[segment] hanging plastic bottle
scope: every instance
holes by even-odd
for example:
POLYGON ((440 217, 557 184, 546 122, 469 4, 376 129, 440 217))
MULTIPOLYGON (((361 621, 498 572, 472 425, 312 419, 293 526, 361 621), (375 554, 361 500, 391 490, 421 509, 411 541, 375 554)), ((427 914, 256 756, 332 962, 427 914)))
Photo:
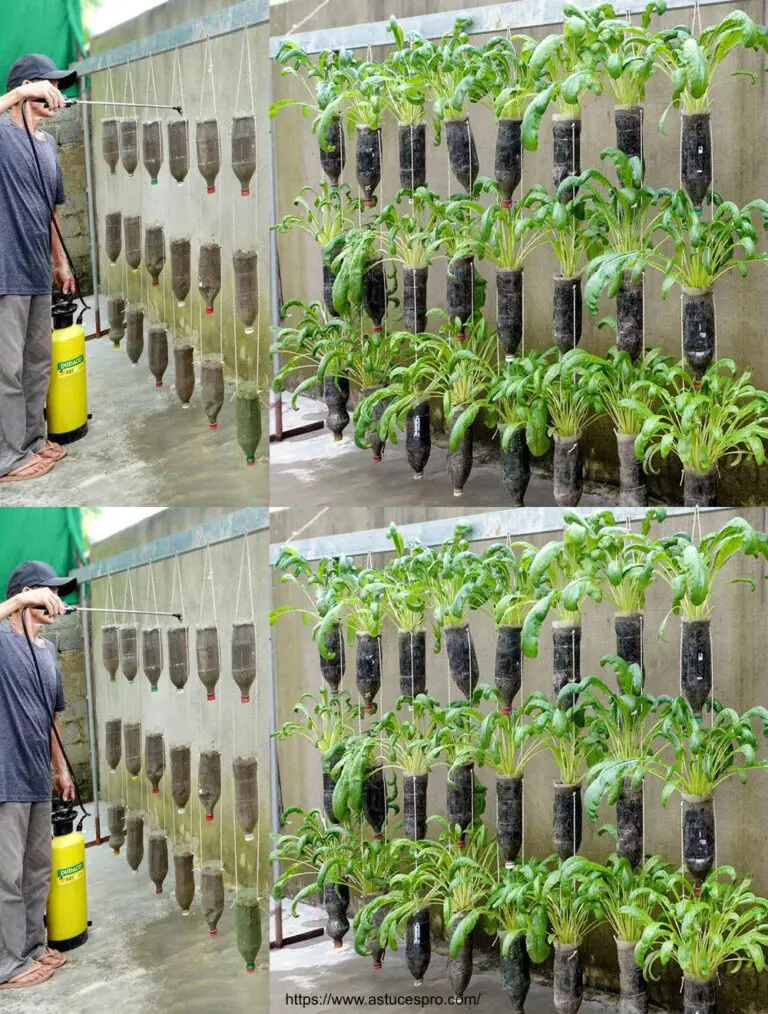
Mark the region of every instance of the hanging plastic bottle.
POLYGON ((262 938, 260 899, 257 890, 253 888, 244 888, 239 891, 236 898, 236 926, 238 950, 246 964, 246 972, 255 973, 255 960, 261 948, 262 938))
POLYGON ((126 351, 129 359, 133 365, 137 365, 143 352, 144 344, 144 312, 142 304, 130 304, 126 312, 126 351))
POLYGON ((169 678, 180 694, 188 681, 189 669, 188 646, 188 630, 186 626, 168 628, 169 678))
POLYGON ((258 384, 254 381, 243 381, 238 384, 236 396, 236 427, 238 443, 246 458, 247 467, 254 467, 256 452, 262 438, 262 422, 261 403, 258 384))
POLYGON ((120 255, 122 246, 122 217, 121 212, 116 211, 106 213, 105 220, 105 250, 110 263, 114 267, 120 255))
POLYGON ((155 894, 158 896, 163 894, 163 884, 168 874, 168 840, 164 831, 154 831, 149 834, 148 845, 148 867, 150 879, 155 886, 155 894))
POLYGON ((217 937, 217 926, 223 912, 224 904, 224 886, 222 866, 218 863, 206 863, 201 870, 201 905, 203 916, 208 926, 210 936, 217 937))
POLYGON ((217 419, 224 402, 224 384, 223 365, 220 359, 206 358, 201 362, 200 384, 204 410, 209 420, 209 428, 215 430, 218 426, 217 419))
POLYGON ((135 626, 125 626, 120 628, 120 658, 122 671, 129 683, 133 683, 138 671, 138 628, 135 626))
POLYGON ((136 119, 129 118, 120 121, 120 149, 122 164, 129 177, 133 177, 138 164, 138 124, 136 119))
POLYGON ((106 118, 102 120, 102 153, 112 175, 116 174, 116 170, 120 157, 120 147, 119 128, 117 119, 113 118, 106 118))
POLYGON ((196 654, 198 675, 200 680, 207 692, 207 701, 215 701, 215 689, 220 677, 220 664, 218 630, 216 626, 209 627, 198 628, 196 638, 196 654))
POLYGON ((126 857, 129 865, 136 874, 144 857, 144 819, 142 814, 135 812, 128 814, 126 821, 126 857))
POLYGON ((198 779, 198 792, 200 803, 205 812, 205 819, 209 822, 214 821, 214 809, 221 795, 221 756, 218 750, 208 749, 200 752, 198 779))
POLYGON ((169 169, 172 176, 178 185, 182 185, 188 174, 189 168, 189 155, 188 122, 185 118, 168 122, 168 135, 169 169))
POLYGON ((151 691, 156 693, 163 666, 163 659, 161 629, 157 627, 142 630, 142 649, 143 671, 150 684, 151 691))
POLYGON ((118 630, 115 625, 102 626, 102 653, 103 663, 109 675, 111 680, 114 680, 119 666, 119 647, 118 630))
POLYGON ((173 799, 179 814, 183 814, 191 793, 191 752, 189 744, 172 744, 170 750, 171 790, 173 799))
POLYGON ((161 125, 160 120, 154 120, 142 124, 142 144, 143 164, 150 177, 150 185, 157 185, 159 172, 163 162, 163 151, 161 125))
POLYGON ((145 256, 146 268, 152 279, 153 287, 159 287, 159 276, 165 264, 165 248, 164 231, 162 226, 151 226, 146 229, 145 238, 145 256))
POLYGON ((246 336, 254 333, 254 323, 258 315, 259 304, 258 297, 258 256, 256 250, 237 250, 233 256, 233 264, 235 280, 236 300, 236 308, 239 317, 244 326, 246 336))
POLYGON ((194 348, 189 343, 174 347, 175 385, 175 389, 183 408, 187 409, 195 388, 194 353, 194 348))
POLYGON ((220 152, 218 123, 216 119, 198 120, 196 136, 197 160, 199 170, 207 185, 207 194, 215 194, 215 182, 220 170, 220 152))
POLYGON ((183 847, 174 852, 175 896, 184 916, 188 916, 194 899, 195 891, 194 866, 194 855, 191 849, 183 847))
POLYGON ((126 304, 125 299, 121 296, 108 297, 107 306, 107 316, 110 327, 108 337, 112 341, 114 349, 119 349, 120 343, 125 333, 125 316, 126 304))
POLYGON ((168 335, 166 327, 161 323, 150 324, 148 336, 148 355, 150 372, 155 379, 155 388, 163 388, 163 377, 168 365, 168 335))
POLYGON ((122 737, 122 723, 120 718, 108 719, 105 725, 105 757, 111 773, 115 772, 120 762, 121 757, 122 737))
POLYGON ((142 249, 142 230, 141 217, 137 215, 135 216, 125 216, 123 220, 125 258, 127 262, 135 274, 141 265, 142 249))
POLYGON ((248 116, 237 116, 233 118, 231 143, 232 147, 232 169, 240 183, 241 189, 241 195, 246 197, 250 195, 250 183, 256 168, 256 133, 255 118, 249 114, 248 116))
POLYGON ((159 784, 165 770, 165 759, 164 738, 162 732, 154 732, 146 734, 145 745, 145 761, 146 775, 152 786, 152 794, 159 794, 159 784))
POLYGON ((118 855, 125 841, 125 806, 124 801, 120 800, 108 803, 107 810, 107 824, 109 832, 109 844, 113 851, 113 855, 118 855))
POLYGON ((233 624, 231 646, 231 662, 233 679, 240 691, 242 703, 249 703, 250 697, 250 689, 256 677, 256 641, 255 626, 252 622, 248 623, 233 624))
POLYGON ((140 723, 126 723, 123 730, 124 738, 124 747, 125 767, 135 781, 141 772, 142 756, 142 735, 140 723))
POLYGON ((221 249, 218 243, 206 243, 201 245, 199 253, 198 280, 198 285, 201 297, 204 302, 206 315, 212 315, 214 311, 214 302, 221 288, 221 249))
POLYGON ((258 821, 258 762, 255 756, 235 757, 233 764, 233 770, 235 789, 235 805, 237 822, 244 833, 245 841, 252 841, 254 837, 253 831, 258 821))
POLYGON ((183 307, 191 285, 191 243, 188 237, 171 238, 170 244, 171 278, 172 290, 179 308, 183 307))

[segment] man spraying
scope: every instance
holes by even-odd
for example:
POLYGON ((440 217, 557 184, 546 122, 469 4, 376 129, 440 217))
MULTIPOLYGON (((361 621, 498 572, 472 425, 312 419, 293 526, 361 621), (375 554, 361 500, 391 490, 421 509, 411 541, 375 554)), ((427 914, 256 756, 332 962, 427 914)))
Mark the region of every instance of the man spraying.
POLYGON ((29 480, 49 472, 66 454, 65 448, 48 440, 44 413, 52 359, 51 314, 52 265, 55 284, 63 293, 75 293, 75 282, 53 220, 60 224, 60 207, 65 200, 61 170, 53 137, 40 128, 41 122, 66 104, 58 87, 68 87, 76 81, 76 73, 59 70, 47 56, 33 54, 22 57, 9 70, 6 95, 0 96, 0 482, 29 480), (35 154, 43 177, 42 185, 35 154))
POLYGON ((31 561, 21 564, 9 577, 6 602, 0 603, 0 990, 33 987, 45 981, 67 960, 61 953, 48 948, 44 920, 52 866, 51 829, 52 768, 56 791, 64 800, 72 800, 76 792, 52 726, 60 730, 60 713, 65 707, 61 676, 53 643, 41 637, 41 630, 66 611, 60 596, 75 590, 75 579, 61 578, 46 563, 31 561), (30 649, 30 641, 37 663, 36 667, 30 649))

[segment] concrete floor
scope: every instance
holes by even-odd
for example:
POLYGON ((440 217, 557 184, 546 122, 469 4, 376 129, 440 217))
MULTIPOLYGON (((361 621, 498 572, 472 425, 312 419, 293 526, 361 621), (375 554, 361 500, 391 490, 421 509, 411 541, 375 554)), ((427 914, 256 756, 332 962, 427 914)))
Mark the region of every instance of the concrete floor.
POLYGON ((132 366, 123 348, 116 352, 106 337, 87 342, 88 402, 92 417, 86 437, 68 445, 68 456, 45 476, 28 482, 0 484, 0 505, 77 506, 216 506, 227 509, 268 503, 268 458, 259 458, 254 468, 247 467, 235 436, 234 385, 228 383, 217 431, 210 431, 197 388, 188 409, 184 410, 173 389, 174 373, 172 354, 162 389, 156 389, 144 355, 138 366, 132 366))
MULTIPOLYGON (((434 444, 422 480, 416 480, 405 456, 404 437, 397 445, 386 447, 381 464, 373 464, 370 452, 356 447, 350 422, 341 441, 335 442, 327 428, 272 444, 270 452, 270 494, 272 506, 283 507, 312 505, 317 507, 355 505, 384 506, 428 506, 509 507, 509 498, 501 483, 498 462, 474 461, 472 471, 461 498, 455 498, 447 470, 447 450, 434 444)), ((297 411, 290 410, 290 395, 284 397, 284 430, 326 418, 326 406, 321 402, 301 397, 297 411)), ((533 474, 525 498, 526 506, 554 506, 551 477, 533 474)), ((586 507, 611 505, 618 501, 618 489, 588 485, 579 505, 586 507)))
POLYGON ((107 844, 87 849, 89 913, 93 923, 86 944, 69 953, 69 962, 44 984, 26 991, 9 991, 1 993, 0 1008, 4 1014, 101 1014, 110 1010, 131 1014, 229 1014, 266 1014, 268 1009, 267 952, 266 941, 257 960, 263 965, 253 974, 246 974, 236 944, 232 898, 228 895, 216 938, 211 938, 200 911, 198 892, 189 917, 182 916, 175 900, 172 861, 162 896, 156 897, 144 863, 134 875, 122 853, 116 858, 107 844))

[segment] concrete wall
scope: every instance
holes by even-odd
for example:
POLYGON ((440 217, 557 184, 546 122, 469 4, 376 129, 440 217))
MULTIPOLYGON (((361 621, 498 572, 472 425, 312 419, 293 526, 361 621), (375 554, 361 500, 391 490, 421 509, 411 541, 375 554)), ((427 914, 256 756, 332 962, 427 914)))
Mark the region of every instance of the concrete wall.
MULTIPOLYGON (((740 205, 765 194, 768 187, 768 164, 761 153, 763 113, 768 95, 768 82, 757 53, 734 55, 719 70, 712 124, 714 144, 714 187, 740 205), (758 74, 754 87, 746 77, 728 78, 729 70, 748 69, 758 74)), ((768 363, 764 351, 763 322, 768 311, 768 290, 764 266, 756 265, 745 281, 734 271, 716 285, 718 356, 734 358, 740 368, 752 367, 755 383, 768 387, 768 363)), ((298 108, 280 111, 275 121, 278 219, 290 211, 293 198, 306 185, 316 187, 323 177, 318 161, 317 140, 298 108)), ((645 147, 648 183, 653 186, 676 186, 679 178, 680 115, 672 110, 667 119, 665 136, 657 134, 656 125, 669 100, 668 81, 658 75, 648 87, 645 120, 645 147)), ((300 32, 437 12, 483 5, 484 0, 427 0, 415 5, 412 0, 365 0, 352 9, 342 0, 332 0, 296 31, 300 32)), ((284 300, 299 298, 307 302, 322 298, 320 249, 307 236, 297 233, 279 236, 280 265, 284 300)), ((539 250, 527 261, 525 272, 525 344, 540 349, 551 346, 551 280, 556 264, 548 249, 539 250)), ((655 271, 646 279, 646 343, 674 355, 681 354, 679 290, 675 289, 665 302, 659 298, 662 277, 655 271)), ((585 99, 582 114, 582 168, 598 165, 600 150, 615 143, 612 98, 607 94, 585 99)), ((720 503, 765 503, 768 492, 768 469, 747 466, 735 470, 722 469, 720 503)), ((618 466, 612 432, 603 421, 588 437, 588 472, 596 478, 618 480, 618 466)), ((551 111, 542 122, 539 151, 524 154, 522 193, 536 182, 551 186, 551 111)), ((387 118, 383 124, 383 179, 378 191, 379 207, 393 200, 399 186, 395 124, 387 118)), ((491 110, 473 105, 470 116, 479 154, 481 174, 492 175, 495 127, 491 110)), ((314 0, 290 0, 271 9, 271 35, 282 36, 316 7, 314 0)), ((438 148, 427 145, 427 183, 444 194, 459 188, 449 171, 445 142, 438 148)), ((616 311, 606 297, 596 318, 585 315, 582 347, 602 355, 612 343, 612 332, 597 329, 597 320, 616 311)), ((700 8, 705 28, 739 7, 761 24, 764 19, 763 3, 753 0, 738 4, 725 4, 700 8)), ((671 502, 680 502, 679 473, 672 461, 659 478, 650 480, 650 487, 671 502)), ((445 267, 439 263, 429 271, 429 306, 445 306, 445 267)), ((274 100, 302 95, 302 87, 296 80, 281 77, 277 64, 273 70, 274 100)), ((495 324, 495 292, 492 264, 483 264, 480 271, 488 279, 487 316, 495 324)), ((354 143, 348 140, 344 179, 354 184, 354 143)), ((663 23, 669 25, 692 21, 692 8, 667 14, 663 23)), ((559 28, 555 26, 532 29, 520 24, 516 29, 539 38, 559 28)), ((383 60, 388 50, 374 47, 371 58, 383 60)), ((472 41, 481 46, 491 36, 477 35, 472 41)))
MULTIPOLYGON (((721 573, 714 598, 712 625, 715 696, 739 712, 765 701, 765 611, 768 601, 765 566, 749 560, 733 562, 721 573), (729 584, 731 579, 745 576, 757 579, 756 592, 745 584, 729 584)), ((768 805, 768 779, 757 773, 745 787, 733 779, 716 792, 717 826, 717 863, 733 865, 742 876, 752 872, 756 892, 768 895, 768 858, 763 847, 763 815, 768 805)), ((290 720, 292 706, 304 691, 317 691, 321 684, 316 648, 299 617, 287 615, 275 624, 278 723, 290 720)), ((665 584, 652 587, 647 602, 645 648, 647 682, 650 692, 676 694, 679 682, 680 621, 671 617, 664 642, 657 639, 657 631, 669 608, 670 596, 665 584)), ((544 857, 551 853, 551 805, 555 766, 545 757, 536 759, 526 771, 524 854, 544 857)), ((279 744, 280 773, 285 806, 298 805, 307 808, 321 806, 322 790, 317 753, 307 743, 294 739, 279 744)), ((660 805, 661 783, 649 781, 646 787, 646 849, 678 863, 681 853, 679 798, 675 797, 665 809, 660 805)), ((600 673, 599 657, 615 650, 612 608, 607 604, 589 604, 583 612, 582 676, 600 673)), ((427 520, 427 511, 361 513, 330 509, 298 538, 400 523, 427 520)), ((740 1012, 768 1009, 768 980, 746 975, 722 977, 721 1008, 740 1012)), ((590 979, 596 985, 618 987, 614 951, 609 934, 601 931, 588 940, 590 979)), ((543 628, 539 658, 525 661, 522 697, 536 690, 551 692, 551 621, 543 628)), ((381 710, 391 709, 399 692, 396 632, 388 624, 383 630, 383 678, 378 703, 381 710)), ((492 683, 495 636, 491 617, 481 613, 472 615, 471 623, 482 682, 492 683)), ((433 655, 427 647, 427 691, 445 701, 458 696, 449 676, 445 653, 433 655)), ((611 852, 612 839, 598 836, 598 827, 615 819, 610 807, 604 806, 596 825, 585 820, 582 854, 599 859, 611 852)), ((279 542, 310 520, 300 512, 288 511, 276 518, 271 540, 279 542)), ((439 768, 430 777, 428 801, 429 813, 444 813, 445 772, 439 768)), ((680 975, 673 970, 654 991, 657 999, 678 1010, 680 975)), ((273 572, 273 605, 300 604, 301 593, 273 572)), ((477 772, 488 789, 486 821, 492 829, 496 820, 493 773, 486 770, 477 772)), ((704 533, 722 526, 736 512, 725 510, 701 517, 704 533)), ((768 519, 763 508, 741 512, 751 524, 765 530, 768 519)), ((666 534, 691 527, 691 517, 669 520, 659 529, 666 534)), ((353 655, 349 654, 345 685, 355 696, 353 655)), ((398 818, 390 818, 388 834, 399 834, 398 818)), ((554 536, 538 535, 529 539, 538 547, 554 536)), ((371 563, 379 567, 387 557, 377 554, 371 563)), ((482 551, 490 543, 475 543, 473 550, 482 551)), ((428 646, 433 641, 428 624, 428 646)))
MULTIPOLYGON (((141 671, 131 685, 120 672, 112 684, 102 663, 101 622, 93 621, 92 628, 101 800, 124 798, 129 808, 145 811, 145 826, 165 829, 172 841, 193 847, 198 862, 222 860, 229 886, 258 886, 264 898, 268 897, 270 828, 269 723, 267 658, 268 618, 258 604, 264 602, 268 578, 266 530, 248 537, 257 637, 258 673, 248 705, 240 703, 240 692, 231 677, 230 642, 232 623, 251 621, 247 564, 238 598, 238 578, 244 546, 242 538, 211 547, 209 557, 204 550, 179 557, 182 594, 173 559, 149 566, 92 583, 91 600, 94 606, 122 606, 131 602, 131 588, 136 609, 182 610, 189 629, 190 679, 182 694, 168 681, 166 623, 162 623, 166 666, 155 694, 141 671), (134 782, 122 763, 115 774, 110 773, 104 761, 105 721, 112 717, 141 722, 143 731, 164 731, 167 770, 160 784, 161 794, 153 795, 144 773, 134 782), (259 823, 254 842, 247 843, 234 819, 233 757, 256 754, 259 762, 259 823), (221 671, 215 702, 208 702, 195 668, 195 628, 215 623, 219 627, 221 671), (222 790, 213 823, 206 823, 196 794, 199 750, 214 747, 221 752, 222 790), (176 742, 187 742, 192 748, 192 793, 184 815, 177 815, 171 796, 169 749, 176 742)), ((171 508, 93 547, 93 559, 101 559, 196 525, 209 518, 222 516, 222 511, 171 508)), ((268 929, 265 903, 261 964, 268 962, 268 929)), ((155 622, 147 617, 145 627, 155 622)))
POLYGON ((59 666, 61 671, 66 703, 66 709, 62 716, 62 741, 76 778, 81 797, 84 802, 92 800, 92 787, 86 701, 85 662, 83 633, 80 613, 61 617, 45 632, 45 636, 56 645, 59 666))
POLYGON ((62 233, 79 278, 82 293, 89 296, 93 290, 93 284, 89 248, 89 236, 82 114, 82 107, 73 106, 60 112, 46 122, 45 129, 56 139, 59 157, 61 163, 67 201, 62 210, 62 233))

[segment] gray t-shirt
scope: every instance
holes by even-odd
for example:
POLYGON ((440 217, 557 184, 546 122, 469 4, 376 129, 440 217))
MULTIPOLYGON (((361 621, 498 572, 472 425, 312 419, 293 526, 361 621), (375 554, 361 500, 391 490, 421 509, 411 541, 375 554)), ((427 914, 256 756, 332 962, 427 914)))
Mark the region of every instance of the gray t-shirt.
POLYGON ((43 802, 51 799, 51 753, 52 711, 64 711, 65 704, 62 683, 54 645, 45 639, 43 648, 33 643, 43 684, 41 689, 25 635, 16 631, 6 621, 0 624, 0 802, 43 802))
POLYGON ((34 295, 50 293, 52 286, 51 255, 51 223, 54 205, 62 205, 65 200, 63 182, 55 141, 51 135, 44 133, 43 139, 33 138, 45 184, 45 198, 41 190, 39 174, 25 128, 6 115, 0 117, 0 295, 34 295))

